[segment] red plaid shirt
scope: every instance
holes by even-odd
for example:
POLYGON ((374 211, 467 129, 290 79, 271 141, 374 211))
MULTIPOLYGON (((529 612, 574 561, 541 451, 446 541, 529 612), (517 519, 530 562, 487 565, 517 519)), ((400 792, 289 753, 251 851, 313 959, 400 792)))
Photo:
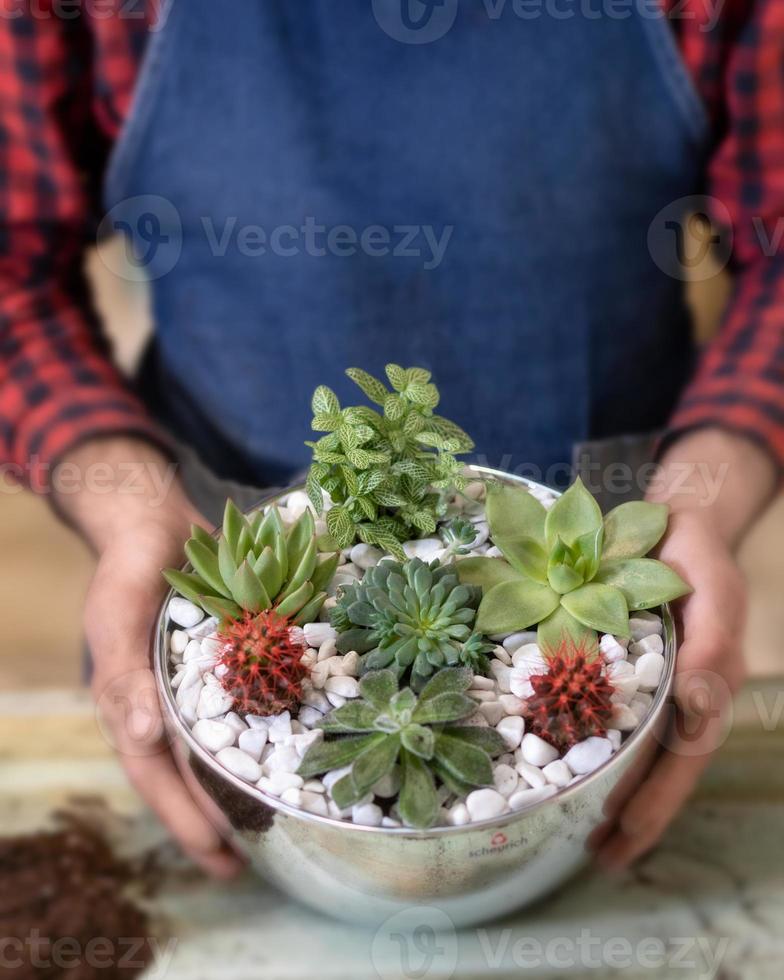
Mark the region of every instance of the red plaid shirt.
MULTIPOLYGON (((107 3, 82 5, 75 19, 71 3, 59 9, 57 0, 38 0, 29 7, 14 0, 0 0, 0 456, 6 471, 43 490, 55 460, 79 442, 96 435, 124 432, 165 443, 165 439, 113 364, 90 299, 83 268, 85 248, 93 242, 103 167, 129 107, 137 68, 148 33, 143 0, 114 0, 117 13, 107 17, 107 3)), ((707 348, 671 422, 673 432, 711 424, 742 433, 762 444, 784 465, 784 250, 777 222, 784 219, 784 2, 780 0, 664 0, 686 61, 712 120, 714 140, 706 175, 706 192, 723 203, 732 219, 734 290, 718 336, 707 348)))

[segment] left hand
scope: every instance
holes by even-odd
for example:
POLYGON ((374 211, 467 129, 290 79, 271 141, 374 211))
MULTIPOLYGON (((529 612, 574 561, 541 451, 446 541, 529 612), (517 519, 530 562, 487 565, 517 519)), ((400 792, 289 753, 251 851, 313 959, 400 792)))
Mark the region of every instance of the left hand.
POLYGON ((674 568, 693 588, 694 592, 680 601, 676 610, 676 621, 681 638, 673 694, 673 709, 666 741, 649 773, 594 838, 599 863, 610 871, 618 871, 652 848, 685 802, 715 750, 723 743, 731 719, 732 697, 744 680, 745 670, 741 646, 746 608, 745 582, 729 548, 714 527, 710 515, 697 509, 675 512, 660 552, 661 559, 674 568))

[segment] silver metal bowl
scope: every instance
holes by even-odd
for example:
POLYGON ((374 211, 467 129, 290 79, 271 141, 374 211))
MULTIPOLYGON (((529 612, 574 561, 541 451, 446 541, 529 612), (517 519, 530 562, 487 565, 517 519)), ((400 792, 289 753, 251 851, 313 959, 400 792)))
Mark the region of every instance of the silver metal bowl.
MULTIPOLYGON (((669 608, 663 606, 665 673, 648 715, 608 762, 586 777, 527 809, 470 825, 422 830, 360 826, 308 813, 267 794, 228 772, 196 741, 178 715, 169 675, 165 639, 168 623, 166 609, 171 591, 163 604, 154 635, 153 662, 164 717, 174 753, 187 784, 213 820, 264 877, 299 900, 327 914, 356 923, 378 924, 394 913, 415 906, 433 906, 445 912, 457 927, 497 917, 530 903, 557 887, 588 862, 587 840, 591 832, 618 806, 648 769, 665 732, 676 657, 675 633, 669 608)), ((534 482, 485 467, 471 466, 474 475, 533 486, 534 482)), ((259 502, 263 507, 299 487, 294 487, 259 502)))

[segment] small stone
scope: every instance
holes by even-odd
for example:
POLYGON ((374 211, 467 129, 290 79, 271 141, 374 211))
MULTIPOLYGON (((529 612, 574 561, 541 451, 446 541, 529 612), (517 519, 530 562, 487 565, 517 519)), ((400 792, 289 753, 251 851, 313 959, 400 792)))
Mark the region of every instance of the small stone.
POLYGON ((219 624, 218 620, 214 617, 210 616, 199 623, 195 626, 187 629, 187 633, 191 639, 202 639, 209 636, 217 638, 217 631, 219 624))
POLYGON ((493 779, 496 790, 503 796, 508 798, 517 788, 519 781, 518 775, 514 768, 508 765, 501 764, 495 766, 493 770, 493 779))
POLYGON ((630 703, 629 707, 635 714, 639 722, 642 722, 647 715, 652 701, 651 695, 640 693, 635 696, 630 703))
POLYGON ((462 803, 458 803, 449 810, 447 818, 448 823, 453 826, 462 826, 470 822, 471 816, 465 804, 461 802, 462 803))
POLYGON ((217 760, 229 771, 240 778, 252 782, 256 782, 261 778, 262 770, 258 762, 245 752, 235 747, 228 747, 219 751, 216 756, 217 760))
POLYGON ((640 656, 651 653, 659 654, 663 654, 664 646, 662 637, 658 634, 651 634, 636 642, 631 643, 629 647, 629 652, 635 656, 640 656))
POLYGON ((510 807, 515 810, 519 810, 548 798, 557 792, 555 785, 550 784, 546 784, 540 787, 520 790, 511 796, 509 800, 510 807))
POLYGON ((322 793, 308 791, 303 788, 301 791, 301 806, 310 813, 325 817, 329 815, 328 806, 327 801, 322 793))
POLYGON ((354 650, 343 656, 337 656, 333 657, 328 661, 329 667, 329 676, 335 676, 357 677, 359 669, 359 656, 354 650))
POLYGON ((323 713, 329 711, 330 705, 324 693, 309 686, 304 689, 302 704, 315 708, 323 713))
POLYGON ((564 787, 569 783, 572 777, 572 773, 567 764, 562 759, 558 759, 544 766, 542 772, 549 783, 558 787, 564 787))
POLYGON ((512 654, 517 650, 524 645, 536 642, 537 636, 536 631, 524 631, 511 634, 504 639, 502 644, 504 648, 508 653, 512 654))
POLYGON ((659 685, 665 664, 664 656, 660 653, 653 652, 646 653, 639 657, 635 666, 635 673, 639 681, 639 689, 644 692, 652 691, 656 689, 659 685))
POLYGON ((203 620, 204 616, 204 612, 197 606, 188 600, 178 596, 174 596, 170 601, 168 607, 169 618, 178 625, 187 629, 195 626, 203 620))
POLYGON ((299 789, 303 787, 303 778, 294 773, 282 772, 274 772, 268 777, 261 777, 256 785, 262 790, 275 796, 281 796, 287 789, 299 789))
POLYGON ((385 554, 379 549, 371 545, 363 543, 358 543, 351 548, 350 553, 350 561, 361 569, 367 569, 375 566, 385 554))
POLYGON ((327 791, 323 783, 320 779, 310 779, 305 781, 302 787, 304 791, 323 794, 327 791))
POLYGON ((317 656, 317 663, 335 657, 337 653, 337 645, 335 637, 330 637, 319 646, 317 656))
POLYGON ((625 660, 627 656, 627 650, 623 645, 619 643, 615 637, 609 634, 604 634, 601 638, 599 646, 606 662, 610 663, 621 660, 625 660))
POLYGON ((513 750, 519 746, 523 737, 525 726, 524 720, 520 715, 506 716, 495 726, 508 748, 513 750))
MULTIPOLYGON (((506 716, 503 708, 499 701, 491 701, 489 702, 484 702, 479 705, 479 712, 485 718, 487 725, 496 726, 506 716)), ((465 724, 470 723, 473 719, 461 722, 461 724, 465 724)), ((473 718, 477 718, 476 714, 473 718)))
POLYGON ((292 734, 286 740, 285 745, 293 747, 302 759, 310 746, 323 739, 323 731, 319 729, 314 730, 299 734, 292 734))
POLYGON ((263 748, 267 743, 268 732, 266 728, 250 729, 239 734, 238 743, 239 748, 251 755, 256 761, 260 760, 263 748))
POLYGON ((512 662, 511 654, 501 645, 495 645, 493 652, 493 658, 499 661, 506 666, 511 666, 512 662))
POLYGON ((327 678, 329 674, 328 660, 324 660, 316 664, 310 671, 310 681, 313 688, 318 689, 323 689, 326 683, 327 678))
POLYGON ((517 670, 513 668, 510 672, 509 677, 509 687, 511 693, 524 700, 533 696, 534 692, 527 670, 517 670))
POLYGON ((518 715, 522 717, 526 711, 526 703, 513 694, 503 694, 499 696, 499 702, 503 708, 506 716, 518 715))
POLYGON ((564 761, 575 774, 582 775, 592 772, 607 761, 612 754, 612 746, 607 738, 592 736, 574 745, 564 756, 564 761))
POLYGON ((290 713, 287 711, 275 716, 271 716, 269 720, 268 733, 268 738, 271 744, 283 743, 292 734, 292 730, 290 713))
POLYGON ((291 746, 278 745, 273 752, 265 762, 268 776, 275 772, 288 772, 293 773, 298 769, 301 759, 295 748, 291 746))
POLYGON ((400 770, 396 765, 378 781, 373 787, 373 794, 383 799, 388 799, 396 796, 400 787, 400 770))
POLYGON ((169 643, 170 652, 181 656, 184 652, 189 642, 189 636, 182 630, 175 630, 170 634, 169 643))
POLYGON ((352 821, 357 824, 372 826, 380 826, 382 820, 384 815, 380 807, 373 803, 352 806, 351 814, 352 821))
POLYGON ((230 725, 237 735, 238 735, 249 727, 236 712, 230 711, 223 720, 226 724, 230 725))
POLYGON ((347 699, 359 697, 359 688, 358 681, 352 677, 331 676, 326 679, 325 688, 328 698, 330 694, 335 694, 347 699))
POLYGON ((314 707, 308 706, 303 706, 300 710, 298 718, 303 725, 308 728, 312 728, 323 718, 323 713, 314 707))
POLYGON ((445 547, 439 538, 426 538, 411 540, 403 543, 402 547, 407 558, 412 558, 416 557, 425 562, 429 562, 436 558, 440 557, 445 547))
POLYGON ((654 634, 661 634, 663 629, 661 620, 659 616, 645 611, 640 611, 630 617, 629 626, 632 641, 638 642, 645 637, 654 634))
POLYGON ((339 708, 343 706, 346 702, 346 698, 340 695, 333 692, 328 692, 327 697, 331 705, 335 708, 339 708))
POLYGON ((470 695, 473 699, 482 703, 486 703, 497 702, 498 698, 498 695, 494 687, 492 690, 476 689, 471 690, 470 695))
POLYGON ((381 826, 385 828, 401 828, 403 824, 399 821, 387 816, 383 816, 381 823, 381 826))
POLYGON ((496 685, 495 681, 491 678, 479 675, 475 675, 471 682, 471 690, 473 691, 477 690, 494 691, 496 685))
POLYGON ((613 691, 611 695, 611 702, 621 704, 628 704, 637 692, 639 687, 639 678, 635 675, 612 678, 612 683, 613 691))
POLYGON ((507 810, 507 801, 500 793, 493 789, 485 788, 471 791, 464 802, 473 822, 498 817, 507 810))
POLYGON ((614 752, 618 751, 621 745, 622 738, 620 730, 615 729, 608 729, 606 737, 611 744, 614 752))
POLYGON ((486 493, 486 484, 482 481, 474 481, 466 485, 463 491, 464 496, 473 501, 481 501, 485 499, 486 493))
MULTIPOLYGON (((487 718, 482 712, 482 708, 492 707, 487 705, 481 705, 479 711, 472 715, 460 721, 460 725, 470 727, 489 727, 489 723, 487 718)), ((498 720, 504 715, 499 715, 498 720)))
POLYGON ((511 674, 512 668, 497 659, 493 659, 490 663, 490 670, 498 686, 499 690, 503 693, 510 693, 511 674))
POLYGON ((522 759, 526 762, 534 766, 541 768, 555 761, 559 756, 558 750, 553 746, 540 737, 533 733, 527 733, 522 740, 521 751, 522 759))
POLYGON ((621 703, 613 704, 612 717, 609 723, 610 728, 622 731, 631 731, 635 729, 639 722, 637 715, 628 705, 621 703))
POLYGON ((197 706, 197 718, 215 718, 226 714, 231 708, 234 702, 233 696, 225 691, 218 683, 206 684, 201 690, 197 706))
POLYGON ((524 779, 527 784, 533 788, 538 788, 544 786, 547 781, 541 769, 525 761, 522 757, 522 750, 518 750, 516 757, 517 760, 516 769, 519 775, 524 779))
POLYGON ((634 675, 635 671, 634 665, 628 661, 624 660, 619 660, 607 665, 606 670, 607 677, 616 678, 630 676, 634 675))
POLYGON ((192 729, 192 733, 197 742, 204 748, 211 752, 216 753, 223 749, 233 745, 235 740, 235 734, 231 727, 224 722, 208 719, 198 719, 192 729))
POLYGON ((203 655, 200 641, 196 640, 189 640, 186 645, 183 655, 183 663, 189 663, 201 659, 203 655))
POLYGON ((324 623, 311 623, 303 625, 303 630, 306 642, 308 646, 318 648, 327 640, 337 638, 337 632, 330 624, 324 623))
POLYGON ((302 792, 299 788, 289 787, 280 794, 280 799, 284 802, 301 809, 303 805, 303 796, 302 792))
POLYGON ((286 499, 285 504, 292 518, 296 520, 308 509, 312 509, 312 505, 307 494, 302 491, 292 491, 286 499))
POLYGON ((245 721, 248 727, 257 730, 263 730, 267 732, 271 718, 248 714, 245 717, 245 721))
POLYGON ((512 658, 513 666, 516 672, 526 671, 528 676, 547 673, 549 669, 549 665, 541 653, 539 646, 535 643, 529 643, 521 646, 513 653, 512 658))

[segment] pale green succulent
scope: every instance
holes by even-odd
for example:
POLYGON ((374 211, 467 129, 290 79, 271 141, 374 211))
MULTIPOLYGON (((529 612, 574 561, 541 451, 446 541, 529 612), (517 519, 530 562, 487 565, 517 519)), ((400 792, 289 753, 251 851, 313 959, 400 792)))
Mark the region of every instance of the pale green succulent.
POLYGON ((567 633, 580 642, 595 636, 594 630, 622 636, 629 635, 629 611, 652 608, 690 592, 689 586, 663 562, 643 557, 659 542, 667 527, 668 509, 665 505, 642 502, 623 503, 603 517, 596 501, 579 479, 547 510, 526 489, 499 484, 490 484, 487 500, 487 517, 493 541, 505 558, 470 557, 458 562, 459 577, 464 583, 482 586, 483 596, 476 618, 476 629, 486 634, 512 633, 538 624, 539 642, 544 649, 555 649, 567 633))
POLYGON ((442 565, 436 560, 429 564, 415 558, 401 562, 386 560, 367 570, 362 580, 343 588, 330 615, 331 623, 339 632, 337 647, 343 653, 353 650, 362 655, 362 671, 391 668, 399 679, 410 676, 411 686, 418 691, 434 672, 442 668, 470 663, 475 666, 486 666, 482 645, 472 638, 472 627, 481 596, 481 589, 460 583, 455 565, 442 565))
POLYGON ((243 515, 232 501, 228 500, 225 507, 222 531, 217 538, 194 524, 191 536, 185 546, 185 554, 194 569, 189 573, 173 569, 163 570, 164 578, 179 594, 199 605, 208 613, 221 619, 238 617, 244 611, 255 613, 270 609, 298 624, 314 621, 326 597, 325 590, 337 567, 338 555, 320 555, 317 548, 314 517, 307 509, 290 528, 286 528, 276 507, 257 512, 250 520, 243 515))
POLYGON ((502 737, 492 728, 459 725, 475 713, 479 704, 466 694, 473 680, 469 669, 447 668, 436 673, 417 697, 408 687, 398 691, 398 677, 390 670, 373 671, 360 680, 361 697, 331 711, 319 724, 327 738, 309 747, 297 772, 305 779, 350 765, 352 770, 334 783, 331 792, 334 801, 342 810, 360 801, 396 765, 400 764, 401 778, 398 807, 402 822, 417 829, 431 826, 437 821, 439 806, 435 778, 440 779, 451 791, 463 796, 476 787, 493 784, 491 759, 506 749, 502 737))

